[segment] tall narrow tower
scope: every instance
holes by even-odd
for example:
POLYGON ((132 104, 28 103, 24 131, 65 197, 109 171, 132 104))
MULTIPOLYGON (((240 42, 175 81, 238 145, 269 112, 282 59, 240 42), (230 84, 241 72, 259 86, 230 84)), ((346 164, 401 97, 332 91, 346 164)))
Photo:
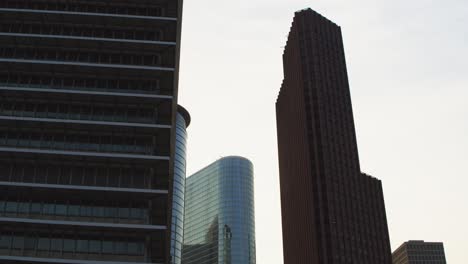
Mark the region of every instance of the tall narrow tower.
POLYGON ((327 263, 384 264, 391 264, 391 254, 381 181, 361 173, 360 168, 348 79, 343 44, 340 27, 312 10, 308 9, 296 12, 283 57, 284 69, 284 81, 280 91, 276 105, 282 212, 284 254, 285 264, 323 264, 327 263))
POLYGON ((180 216, 172 217, 174 197, 181 197, 173 192, 179 57, 182 0, 27 0, 0 0, 0 259, 1 263, 169 263, 180 263, 181 236, 171 236, 171 230, 177 229, 171 222, 180 216))

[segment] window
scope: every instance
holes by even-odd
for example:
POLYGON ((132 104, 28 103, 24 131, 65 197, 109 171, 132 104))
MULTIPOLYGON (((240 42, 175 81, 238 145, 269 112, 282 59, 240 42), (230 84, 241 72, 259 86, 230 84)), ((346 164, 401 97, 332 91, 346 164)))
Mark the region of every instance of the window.
POLYGON ((122 218, 129 218, 129 208, 119 208, 119 217, 122 218))
POLYGON ((89 252, 94 253, 100 253, 101 251, 101 241, 94 240, 90 240, 92 241, 89 241, 89 252))
POLYGON ((54 238, 51 239, 51 244, 50 246, 52 250, 57 251, 61 251, 62 249, 62 239, 54 238))
POLYGON ((104 254, 110 254, 114 253, 113 247, 114 245, 115 244, 111 241, 104 241, 102 244, 102 249, 104 254))
POLYGON ((10 236, 2 235, 0 237, 0 249, 8 249, 10 246, 11 242, 11 238, 10 236))
POLYGON ((136 208, 132 208, 130 212, 131 212, 131 218, 136 219, 142 219, 143 217, 143 209, 136 208))
POLYGON ((116 250, 117 254, 127 254, 127 243, 125 242, 116 242, 116 250))
POLYGON ((29 211, 29 203, 19 203, 19 212, 25 214, 27 214, 29 211))
POLYGON ((143 253, 143 247, 142 243, 130 242, 128 244, 128 254, 131 255, 142 255, 143 253))
POLYGON ((88 244, 89 244, 88 240, 78 240, 77 243, 77 252, 88 252, 88 244))
POLYGON ((117 208, 109 207, 105 207, 104 210, 105 217, 110 218, 118 218, 118 210, 117 208))
POLYGON ((68 208, 68 215, 71 216, 78 216, 80 215, 79 212, 80 207, 77 205, 69 205, 68 208))
POLYGON ((9 213, 13 213, 17 212, 17 206, 18 204, 16 202, 8 201, 6 205, 6 212, 9 213))
POLYGON ((14 236, 16 237, 13 237, 12 249, 22 249, 24 244, 24 237, 14 236))
POLYGON ((26 238, 25 239, 25 243, 24 248, 27 250, 34 250, 36 247, 37 240, 36 238, 28 237, 26 238))
POLYGON ((43 213, 43 214, 48 215, 54 215, 55 213, 55 205, 53 204, 44 204, 42 209, 43 213))
POLYGON ((39 238, 38 241, 38 250, 45 251, 49 251, 50 247, 50 239, 46 238, 39 238))
POLYGON ((74 252, 75 248, 75 240, 69 239, 64 239, 63 242, 63 251, 66 252, 74 252))
POLYGON ((30 209, 31 214, 40 214, 41 210, 41 204, 39 203, 32 203, 31 206, 31 211, 30 209))
POLYGON ((93 207, 93 216, 96 217, 104 217, 104 208, 102 207, 93 207))
POLYGON ((81 216, 90 217, 92 216, 92 208, 88 206, 81 206, 80 211, 81 209, 81 216))
POLYGON ((63 215, 61 216, 67 215, 67 206, 62 204, 58 204, 54 207, 56 207, 55 213, 57 214, 55 215, 63 215))

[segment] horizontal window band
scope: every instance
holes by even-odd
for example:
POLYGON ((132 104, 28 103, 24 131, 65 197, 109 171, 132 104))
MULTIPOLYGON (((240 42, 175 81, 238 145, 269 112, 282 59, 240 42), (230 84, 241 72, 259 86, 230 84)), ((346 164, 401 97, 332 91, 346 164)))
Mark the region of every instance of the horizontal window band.
POLYGON ((9 116, 0 116, 0 120, 6 120, 25 121, 40 122, 63 123, 80 124, 99 125, 114 126, 137 127, 147 128, 162 129, 169 129, 172 127, 168 125, 147 124, 141 123, 114 122, 102 121, 81 120, 65 119, 38 118, 23 117, 9 116))
POLYGON ((41 10, 27 9, 5 8, 0 8, 0 12, 11 12, 34 13, 54 14, 63 15, 68 15, 89 16, 104 17, 121 18, 142 19, 146 20, 167 21, 177 21, 177 18, 171 17, 164 17, 142 16, 135 15, 115 14, 102 13, 80 12, 63 11, 41 10))
MULTIPOLYGON (((127 262, 105 261, 82 260, 64 259, 43 258, 31 257, 9 256, 0 256, 0 260, 3 263, 36 263, 51 264, 49 263, 58 264, 142 264, 142 262, 127 262)), ((143 263, 146 264, 164 264, 162 263, 143 263)))
POLYGON ((125 154, 103 153, 96 152, 76 151, 49 150, 33 149, 20 148, 0 147, 0 152, 28 153, 35 154, 47 154, 56 155, 79 156, 95 157, 110 158, 120 158, 133 159, 154 160, 169 161, 171 157, 165 156, 157 156, 143 155, 125 154))
POLYGON ((156 189, 145 189, 127 188, 105 187, 84 186, 72 185, 45 184, 34 183, 12 182, 6 182, 0 181, 0 187, 3 186, 19 187, 38 188, 61 189, 68 190, 89 191, 112 192, 131 193, 154 194, 164 195, 168 194, 168 190, 156 189))
POLYGON ((9 91, 17 91, 40 92, 62 93, 71 94, 95 95, 111 96, 130 97, 148 98, 157 99, 168 99, 172 100, 174 96, 162 95, 156 95, 148 93, 149 94, 128 92, 123 93, 117 92, 102 92, 91 90, 58 89, 54 88, 36 88, 16 87, 0 86, 0 90, 9 91))
POLYGON ((72 36, 64 35, 56 35, 38 34, 16 33, 10 33, 0 32, 0 36, 11 36, 20 37, 43 38, 60 39, 81 40, 99 41, 110 42, 121 42, 139 44, 137 43, 146 44, 158 45, 171 46, 176 46, 176 42, 160 41, 137 40, 127 39, 117 39, 109 38, 91 37, 72 36))
POLYGON ((52 220, 29 219, 23 218, 18 218, 0 217, 0 223, 16 223, 27 224, 50 225, 66 226, 87 227, 94 227, 122 229, 143 230, 153 231, 158 230, 166 230, 167 226, 153 225, 124 224, 103 223, 93 222, 70 221, 52 220))
POLYGON ((39 64, 65 65, 80 66, 89 67, 110 68, 127 69, 148 70, 155 71, 174 72, 175 68, 162 67, 146 66, 131 65, 117 64, 108 64, 90 63, 76 62, 62 61, 40 60, 16 59, 10 59, 0 58, 0 62, 22 63, 39 64))

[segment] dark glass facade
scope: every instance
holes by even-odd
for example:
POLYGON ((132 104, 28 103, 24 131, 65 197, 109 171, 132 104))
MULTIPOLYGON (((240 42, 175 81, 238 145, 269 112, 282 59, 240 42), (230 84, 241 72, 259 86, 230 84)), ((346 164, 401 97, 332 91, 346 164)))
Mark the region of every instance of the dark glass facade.
POLYGON ((179 51, 182 1, 178 0, 86 0, 6 0, 0 2, 0 256, 0 263, 170 263, 174 258, 172 234, 173 205, 177 202, 179 183, 174 183, 174 172, 180 170, 175 162, 179 51))
POLYGON ((447 264, 445 254, 444 247, 443 243, 439 242, 428 242, 415 240, 403 243, 400 247, 393 252, 392 256, 393 260, 393 264, 447 264))
POLYGON ((379 264, 391 264, 391 255, 382 186, 380 181, 361 172, 360 167, 343 43, 340 27, 311 9, 296 12, 283 56, 284 80, 276 104, 277 129, 280 177, 284 253, 284 264, 336 264, 340 263, 379 264))
POLYGON ((186 189, 183 257, 182 264, 256 264, 255 249, 254 193, 253 178, 253 164, 248 160, 241 157, 226 157, 217 161, 187 178, 186 189))

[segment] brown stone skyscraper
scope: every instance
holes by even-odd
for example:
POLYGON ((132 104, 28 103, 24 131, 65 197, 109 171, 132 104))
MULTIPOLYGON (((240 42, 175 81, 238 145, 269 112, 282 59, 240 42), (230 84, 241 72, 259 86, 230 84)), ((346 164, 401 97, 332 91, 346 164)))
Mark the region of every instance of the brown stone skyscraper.
POLYGON ((380 181, 361 172, 360 167, 343 44, 340 27, 312 10, 308 9, 296 12, 283 57, 284 69, 284 81, 276 104, 283 227, 284 264, 323 264, 327 263, 372 264, 388 264, 392 263, 382 186, 380 181))

